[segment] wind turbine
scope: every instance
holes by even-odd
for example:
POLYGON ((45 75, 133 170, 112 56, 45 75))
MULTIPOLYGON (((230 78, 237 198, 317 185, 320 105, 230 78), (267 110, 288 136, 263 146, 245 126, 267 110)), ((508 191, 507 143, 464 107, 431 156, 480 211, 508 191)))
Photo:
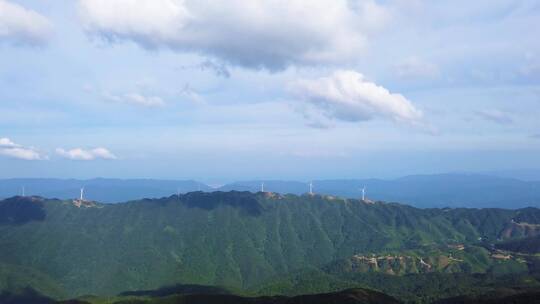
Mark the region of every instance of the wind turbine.
POLYGON ((264 192, 264 182, 261 182, 261 192, 264 192))
POLYGON ((362 201, 365 201, 365 192, 366 188, 365 185, 362 189, 361 187, 362 195, 362 201))
POLYGON ((80 190, 80 201, 84 201, 84 188, 83 186, 80 190))
POLYGON ((309 186, 309 194, 312 195, 313 195, 313 181, 310 181, 309 186))

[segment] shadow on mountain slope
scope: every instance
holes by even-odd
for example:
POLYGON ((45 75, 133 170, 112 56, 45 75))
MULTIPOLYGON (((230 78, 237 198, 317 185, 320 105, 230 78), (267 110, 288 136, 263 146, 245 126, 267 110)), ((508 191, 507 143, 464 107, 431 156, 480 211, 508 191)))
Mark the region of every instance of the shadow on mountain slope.
POLYGON ((257 216, 261 215, 264 209, 260 202, 256 198, 255 194, 248 192, 244 192, 233 191, 229 192, 191 192, 184 195, 180 195, 180 199, 188 208, 200 208, 206 210, 210 210, 218 208, 220 206, 228 206, 237 208, 252 216, 257 216))
POLYGON ((57 303, 56 301, 41 294, 35 290, 29 287, 27 287, 17 292, 3 291, 0 295, 0 303, 5 304, 18 304, 22 303, 29 304, 50 304, 57 303))
POLYGON ((131 299, 121 300, 115 303, 155 303, 153 304, 168 303, 197 304, 376 304, 396 304, 401 302, 391 297, 381 293, 364 289, 350 289, 339 292, 320 294, 304 295, 292 297, 279 296, 250 298, 227 294, 190 294, 162 297, 157 297, 150 300, 145 299, 135 300, 131 299))
POLYGON ((43 221, 46 216, 46 212, 44 208, 43 201, 41 198, 33 197, 23 197, 18 196, 0 201, 0 225, 21 225, 33 221, 43 221))
POLYGON ((226 295, 230 293, 227 290, 219 287, 209 286, 190 284, 178 284, 176 285, 163 287, 155 290, 151 290, 129 291, 121 293, 120 296, 137 296, 160 297, 164 297, 172 295, 187 294, 193 294, 216 295, 226 295))
POLYGON ((498 291, 487 295, 475 296, 462 296, 450 298, 438 301, 433 304, 536 304, 540 303, 540 290, 530 290, 528 291, 498 291))

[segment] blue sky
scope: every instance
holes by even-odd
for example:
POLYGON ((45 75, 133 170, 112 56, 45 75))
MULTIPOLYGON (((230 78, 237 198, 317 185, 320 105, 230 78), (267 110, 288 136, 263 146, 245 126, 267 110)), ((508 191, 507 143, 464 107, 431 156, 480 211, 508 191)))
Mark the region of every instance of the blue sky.
POLYGON ((263 1, 123 0, 67 0, 49 1, 27 0, 0 0, 0 178, 21 177, 58 177, 71 178, 108 177, 189 178, 211 181, 259 178, 286 179, 385 177, 422 173, 540 168, 540 38, 540 5, 539 1, 481 0, 477 1, 367 0, 263 1))

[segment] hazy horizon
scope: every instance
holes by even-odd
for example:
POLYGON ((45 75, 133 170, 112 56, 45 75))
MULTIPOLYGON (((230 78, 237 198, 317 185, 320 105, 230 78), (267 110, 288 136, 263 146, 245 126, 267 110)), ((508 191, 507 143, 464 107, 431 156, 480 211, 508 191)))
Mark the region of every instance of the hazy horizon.
POLYGON ((137 176, 130 177, 112 176, 83 176, 79 177, 69 176, 44 176, 40 175, 32 176, 0 176, 0 179, 55 179, 68 180, 72 179, 77 180, 109 179, 126 180, 154 180, 177 181, 195 181, 203 183, 214 188, 218 188, 229 183, 248 181, 291 181, 308 182, 312 180, 356 180, 369 179, 392 180, 412 176, 460 175, 480 175, 504 178, 508 178, 526 181, 540 181, 540 169, 511 169, 509 170, 476 171, 418 172, 413 174, 369 176, 331 176, 327 177, 323 176, 315 177, 293 178, 267 177, 256 176, 252 177, 249 176, 240 178, 220 177, 202 177, 198 178, 192 177, 159 177, 137 176))

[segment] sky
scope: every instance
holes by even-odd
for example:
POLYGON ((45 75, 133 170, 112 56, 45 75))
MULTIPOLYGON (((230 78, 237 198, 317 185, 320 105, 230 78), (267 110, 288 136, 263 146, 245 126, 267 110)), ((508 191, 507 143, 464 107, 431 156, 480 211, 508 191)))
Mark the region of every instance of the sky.
POLYGON ((301 179, 392 177, 412 174, 540 168, 540 2, 533 0, 426 1, 420 0, 272 0, 260 1, 234 0, 0 0, 0 178, 31 177, 87 178, 98 177, 188 179, 208 181, 228 181, 244 179, 301 179))

